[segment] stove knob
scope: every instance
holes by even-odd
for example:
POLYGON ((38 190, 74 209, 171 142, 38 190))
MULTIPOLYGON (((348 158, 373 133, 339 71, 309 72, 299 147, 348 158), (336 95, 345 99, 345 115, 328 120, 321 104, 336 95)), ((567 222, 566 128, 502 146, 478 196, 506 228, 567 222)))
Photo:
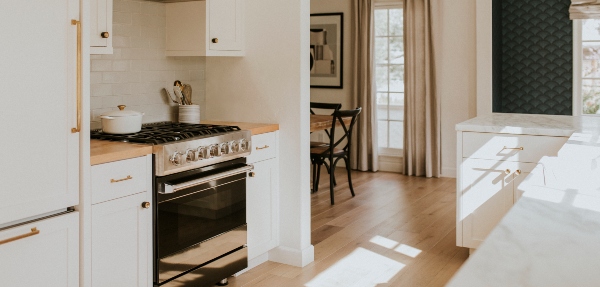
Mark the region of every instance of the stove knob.
POLYGON ((220 155, 219 152, 219 146, 215 144, 209 147, 209 153, 211 158, 214 157, 218 157, 220 155))
POLYGON ((193 162, 198 161, 198 155, 196 150, 192 149, 188 149, 185 154, 185 155, 186 162, 190 163, 193 162))
POLYGON ((197 148, 198 160, 201 160, 210 158, 209 148, 202 146, 201 146, 197 148))
POLYGON ((246 139, 242 139, 240 140, 239 141, 239 150, 242 151, 246 151, 250 149, 250 141, 249 143, 246 139))
POLYGON ((170 160, 171 163, 176 166, 180 166, 182 162, 181 157, 183 154, 177 151, 173 153, 169 160, 170 160))
POLYGON ((230 153, 229 148, 229 143, 223 143, 219 144, 219 156, 223 155, 228 154, 230 153))
POLYGON ((238 152, 240 151, 240 147, 239 142, 235 141, 230 141, 229 143, 230 149, 232 153, 238 152))

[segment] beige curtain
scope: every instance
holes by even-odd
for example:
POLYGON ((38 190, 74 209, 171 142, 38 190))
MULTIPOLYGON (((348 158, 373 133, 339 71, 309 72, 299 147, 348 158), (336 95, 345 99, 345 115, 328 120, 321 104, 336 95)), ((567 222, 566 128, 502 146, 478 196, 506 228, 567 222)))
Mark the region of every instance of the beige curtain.
POLYGON ((571 0, 571 4, 569 10, 570 15, 570 19, 600 19, 600 0, 571 0))
POLYGON ((352 55, 353 77, 352 83, 353 107, 347 108, 363 107, 362 111, 358 118, 354 133, 351 154, 351 168, 363 171, 377 171, 378 167, 378 146, 376 134, 377 122, 376 113, 373 58, 373 5, 372 0, 352 0, 352 55))
POLYGON ((432 0, 403 0, 404 18, 405 75, 404 73, 405 89, 404 142, 404 173, 410 175, 432 177, 440 177, 440 116, 439 101, 436 93, 435 68, 432 23, 432 0))

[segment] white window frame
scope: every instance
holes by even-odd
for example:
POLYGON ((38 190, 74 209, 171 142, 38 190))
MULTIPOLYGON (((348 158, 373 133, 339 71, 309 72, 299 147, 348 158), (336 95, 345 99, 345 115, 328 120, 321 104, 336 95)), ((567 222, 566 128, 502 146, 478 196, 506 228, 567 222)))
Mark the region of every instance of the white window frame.
MULTIPOLYGON (((391 1, 375 0, 374 5, 373 12, 373 16, 375 11, 375 10, 384 9, 403 9, 402 2, 396 1, 391 1)), ((384 147, 378 147, 378 152, 380 156, 395 157, 402 157, 403 153, 403 149, 384 147)), ((374 34, 373 41, 374 41, 376 36, 374 34)), ((375 96, 377 95, 378 91, 376 91, 375 96)), ((389 97, 388 99, 388 107, 389 105, 389 97)), ((388 141, 389 139, 389 133, 388 135, 388 141)), ((389 132, 389 125, 388 130, 389 132)), ((389 46, 388 50, 389 51, 389 46)), ((376 62, 375 65, 376 67, 376 62)), ((389 78, 388 81, 389 83, 389 78)))
POLYGON ((574 19, 573 22, 573 85, 572 93, 573 102, 572 104, 573 110, 572 112, 573 116, 582 116, 599 117, 599 114, 583 114, 582 91, 582 52, 583 42, 582 38, 583 28, 583 21, 579 19, 574 19))

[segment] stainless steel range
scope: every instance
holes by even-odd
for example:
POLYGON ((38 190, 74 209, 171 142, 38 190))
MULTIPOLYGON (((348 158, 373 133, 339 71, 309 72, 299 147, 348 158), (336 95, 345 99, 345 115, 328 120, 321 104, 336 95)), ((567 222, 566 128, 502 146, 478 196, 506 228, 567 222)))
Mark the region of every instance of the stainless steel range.
POLYGON ((247 267, 246 204, 246 174, 254 167, 246 164, 246 158, 251 152, 251 133, 232 126, 187 124, 166 122, 143 124, 141 132, 124 135, 108 135, 99 130, 91 131, 91 138, 96 139, 152 144, 154 157, 154 230, 154 286, 211 286, 217 283, 226 284, 227 277, 247 267))

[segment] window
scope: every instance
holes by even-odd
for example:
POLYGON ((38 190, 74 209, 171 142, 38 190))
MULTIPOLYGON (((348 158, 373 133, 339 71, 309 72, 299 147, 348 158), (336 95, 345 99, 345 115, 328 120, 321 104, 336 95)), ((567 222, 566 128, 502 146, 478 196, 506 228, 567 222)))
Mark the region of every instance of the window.
POLYGON ((584 20, 574 20, 574 62, 574 115, 600 115, 600 19, 588 19, 584 20))
POLYGON ((377 100, 378 128, 378 141, 380 154, 385 155, 394 155, 399 156, 403 145, 404 92, 404 58, 403 35, 403 12, 400 6, 391 6, 377 6, 374 13, 375 35, 375 56, 377 100))

